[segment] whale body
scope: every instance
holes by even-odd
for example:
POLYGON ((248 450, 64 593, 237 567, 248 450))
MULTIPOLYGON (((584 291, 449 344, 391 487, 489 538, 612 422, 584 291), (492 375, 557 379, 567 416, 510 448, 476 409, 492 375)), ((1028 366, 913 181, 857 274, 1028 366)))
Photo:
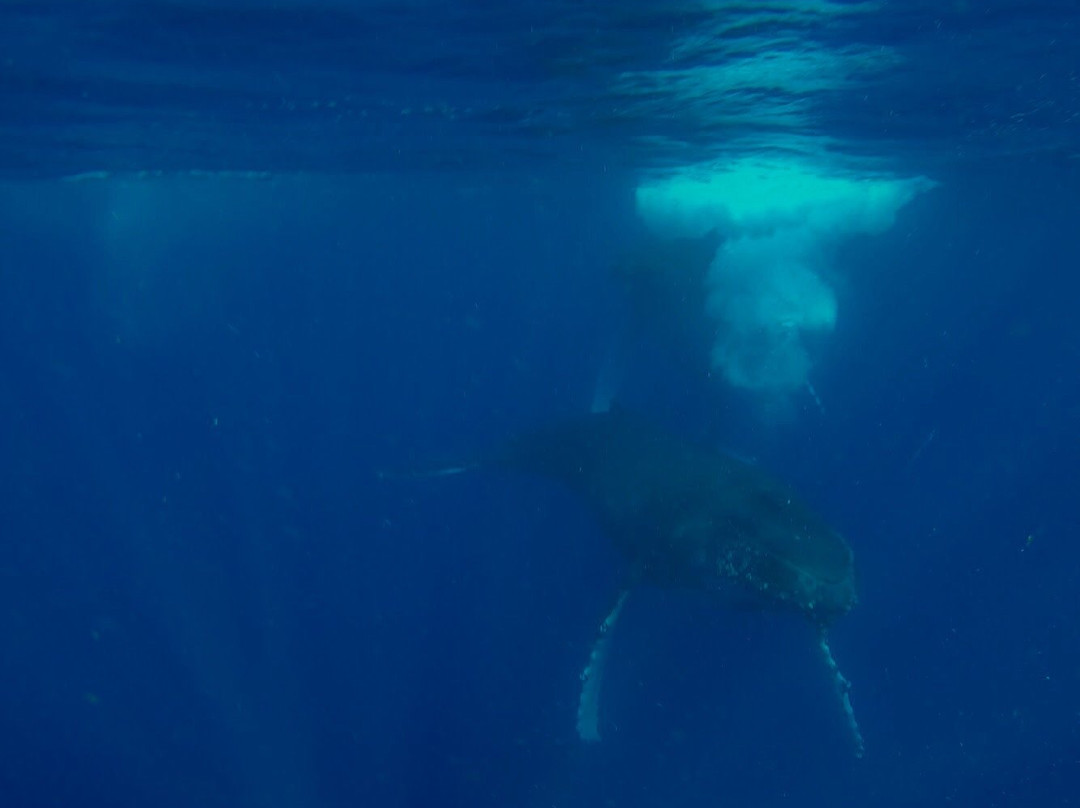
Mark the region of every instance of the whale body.
POLYGON ((632 587, 639 585, 688 588, 716 594, 720 602, 800 613, 815 629, 821 654, 837 691, 859 757, 863 753, 863 740, 849 697, 850 686, 833 657, 826 634, 830 625, 856 605, 854 555, 846 540, 789 487, 754 465, 712 449, 700 447, 618 408, 572 418, 513 437, 479 462, 437 471, 426 476, 442 476, 487 467, 539 475, 558 481, 581 498, 628 563, 627 581, 601 624, 583 672, 577 717, 577 732, 584 741, 599 741, 601 683, 613 630, 632 587))

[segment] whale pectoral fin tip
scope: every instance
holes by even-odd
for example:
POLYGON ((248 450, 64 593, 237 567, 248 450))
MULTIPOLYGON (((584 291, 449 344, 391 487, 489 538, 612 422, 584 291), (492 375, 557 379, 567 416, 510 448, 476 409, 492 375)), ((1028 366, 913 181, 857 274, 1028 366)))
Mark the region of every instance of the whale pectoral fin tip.
POLYGON ((865 742, 853 709, 850 696, 851 684, 840 670, 832 654, 828 641, 827 634, 823 628, 819 634, 819 646, 828 669, 833 679, 835 689, 848 724, 854 747, 855 758, 862 759, 865 752, 865 742))
POLYGON ((621 590, 614 606, 600 625, 587 664, 580 677, 582 684, 579 698, 576 727, 579 737, 586 742, 598 742, 600 738, 598 726, 599 720, 601 682, 612 632, 627 598, 628 590, 621 590))
POLYGON ((590 743, 598 743, 601 739, 599 734, 595 728, 588 728, 578 727, 578 733, 579 737, 583 742, 590 743))
POLYGON ((381 470, 376 471, 376 478, 384 481, 407 480, 423 480, 464 474, 478 469, 480 465, 477 461, 460 465, 439 467, 425 470, 400 472, 381 470))

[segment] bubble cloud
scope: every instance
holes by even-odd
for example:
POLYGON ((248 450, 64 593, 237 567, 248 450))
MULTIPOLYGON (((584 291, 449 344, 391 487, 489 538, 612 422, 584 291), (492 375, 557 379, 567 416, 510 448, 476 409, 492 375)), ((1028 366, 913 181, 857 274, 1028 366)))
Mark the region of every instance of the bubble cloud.
POLYGON ((687 170, 640 184, 636 193, 637 210, 653 234, 664 238, 699 237, 717 228, 724 239, 706 276, 706 314, 715 323, 714 340, 710 348, 713 368, 729 383, 742 389, 783 395, 807 384, 813 362, 805 337, 833 330, 838 314, 838 303, 829 279, 834 276, 833 258, 837 245, 854 235, 881 233, 893 225, 898 210, 935 183, 923 177, 906 178, 828 172, 804 162, 773 160, 765 163, 746 159, 717 168, 687 170))

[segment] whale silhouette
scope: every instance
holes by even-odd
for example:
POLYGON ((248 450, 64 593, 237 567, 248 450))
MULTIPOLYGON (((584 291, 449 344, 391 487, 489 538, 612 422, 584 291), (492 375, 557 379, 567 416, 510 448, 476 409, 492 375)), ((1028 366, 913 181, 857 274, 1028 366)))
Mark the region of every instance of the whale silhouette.
POLYGON ((576 417, 513 437, 479 462, 435 472, 447 475, 477 468, 492 467, 544 476, 558 481, 581 498, 629 564, 628 580, 602 623, 583 674, 577 721, 578 734, 585 740, 598 740, 600 684, 611 634, 631 588, 637 585, 690 588, 715 593, 722 602, 798 612, 817 630, 819 646, 835 684, 859 755, 864 745, 848 696, 850 685, 840 672, 825 635, 830 625, 857 603, 853 554, 845 539, 814 511, 793 490, 755 466, 721 452, 699 447, 620 409, 576 417))
POLYGON ((645 338, 654 340, 665 349, 671 359, 684 366, 694 376, 706 375, 713 370, 711 355, 718 323, 707 313, 708 275, 722 241, 719 231, 714 229, 699 237, 662 238, 655 236, 644 237, 620 256, 614 265, 612 274, 626 301, 629 315, 621 340, 632 343, 645 338))

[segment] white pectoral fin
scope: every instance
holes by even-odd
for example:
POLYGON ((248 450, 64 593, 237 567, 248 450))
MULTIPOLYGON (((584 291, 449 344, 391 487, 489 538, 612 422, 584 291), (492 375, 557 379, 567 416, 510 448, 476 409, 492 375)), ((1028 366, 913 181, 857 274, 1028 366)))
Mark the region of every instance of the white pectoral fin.
POLYGON ((589 660, 581 675, 582 684, 577 714, 577 733, 583 741, 595 742, 600 740, 599 727, 599 718, 601 683, 612 631, 625 603, 630 590, 622 590, 614 606, 601 624, 593 644, 589 660))
POLYGON ((865 751, 864 740, 854 713, 850 698, 851 683, 840 670, 832 654, 826 633, 823 629, 819 635, 819 647, 831 675, 854 742, 856 757, 862 758, 865 751))
POLYGON ((458 475, 472 472, 479 467, 479 463, 469 463, 461 465, 446 466, 423 470, 401 471, 387 471, 381 470, 376 472, 378 479, 386 481, 405 481, 431 479, 458 475))

